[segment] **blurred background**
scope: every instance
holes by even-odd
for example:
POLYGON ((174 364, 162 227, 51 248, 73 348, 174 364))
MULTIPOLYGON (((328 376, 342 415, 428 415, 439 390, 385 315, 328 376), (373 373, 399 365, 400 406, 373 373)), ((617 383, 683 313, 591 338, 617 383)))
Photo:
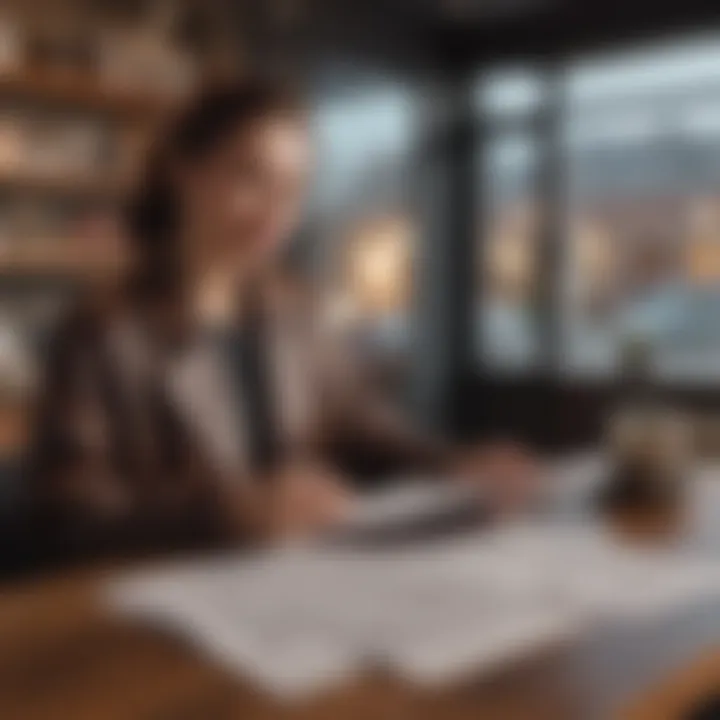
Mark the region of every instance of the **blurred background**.
POLYGON ((23 481, 17 468, 25 452, 46 336, 74 294, 112 279, 122 266, 123 242, 116 216, 149 139, 171 109, 205 82, 258 70, 287 75, 308 89, 317 144, 317 173, 305 224, 287 260, 318 287, 327 313, 390 388, 428 424, 456 436, 511 435, 546 450, 576 449, 598 442, 608 410, 618 399, 625 350, 640 343, 646 348, 648 371, 656 391, 693 412, 705 453, 720 448, 720 13, 691 0, 669 10, 648 2, 607 2, 596 8, 562 0, 115 0, 7 0, 0 11, 0 458, 0 508, 9 517, 23 481))

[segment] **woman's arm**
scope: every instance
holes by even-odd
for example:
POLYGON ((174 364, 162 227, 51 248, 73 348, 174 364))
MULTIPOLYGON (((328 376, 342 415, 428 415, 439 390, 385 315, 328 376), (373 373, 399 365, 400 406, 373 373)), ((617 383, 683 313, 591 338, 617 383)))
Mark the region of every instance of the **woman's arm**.
MULTIPOLYGON (((66 544, 71 554, 140 549, 243 539, 258 535, 263 503, 246 478, 216 478, 192 462, 171 472, 160 462, 141 462, 133 450, 131 421, 122 411, 122 390, 104 340, 109 320, 83 309, 62 324, 49 344, 45 377, 36 419, 35 435, 30 460, 31 495, 38 536, 54 544, 66 544)), ((147 429, 146 446, 152 454, 156 440, 151 422, 147 429)))
POLYGON ((271 477, 219 477, 203 464, 190 462, 166 478, 163 463, 150 463, 148 468, 140 468, 127 453, 128 420, 118 408, 118 383, 110 356, 104 351, 103 328, 94 318, 77 315, 61 325, 49 346, 45 382, 37 414, 35 439, 31 462, 31 490, 38 535, 53 545, 62 544, 72 555, 106 551, 121 552, 188 544, 259 542, 309 533, 330 523, 344 503, 341 487, 326 470, 300 463, 274 470, 271 477))
POLYGON ((363 374, 359 365, 339 343, 328 341, 317 344, 323 351, 317 365, 322 368, 323 385, 328 409, 328 436, 342 445, 356 446, 361 452, 381 455, 394 471, 418 471, 472 484, 499 511, 513 511, 528 506, 539 489, 539 472, 532 453, 519 444, 508 441, 497 441, 486 444, 458 445, 419 430, 377 392, 363 374))
POLYGON ((319 382, 325 409, 325 435, 329 443, 344 447, 355 448, 358 452, 380 457, 388 466, 401 471, 410 470, 439 471, 449 466, 455 456, 452 444, 414 425, 405 414, 381 393, 370 379, 362 366, 341 342, 326 333, 315 345, 317 349, 316 365, 319 369, 319 382))

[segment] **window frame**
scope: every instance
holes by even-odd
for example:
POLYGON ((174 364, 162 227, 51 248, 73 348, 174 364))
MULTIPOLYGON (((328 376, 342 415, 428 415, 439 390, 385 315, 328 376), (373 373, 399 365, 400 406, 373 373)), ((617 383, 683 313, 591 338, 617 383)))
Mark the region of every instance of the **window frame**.
MULTIPOLYGON (((550 53, 540 58, 509 57, 474 71, 471 93, 477 96, 476 82, 496 69, 527 66, 538 76, 540 100, 533 111, 513 117, 482 113, 476 103, 473 127, 473 152, 481 159, 493 139, 519 132, 528 134, 539 149, 534 198, 543 219, 537 239, 540 258, 537 264, 538 283, 542 295, 536 331, 538 342, 543 351, 535 361, 523 367, 504 370, 490 363, 481 343, 474 338, 477 329, 474 325, 467 328, 474 341, 469 346, 467 360, 476 376, 525 380, 540 379, 560 380, 570 384, 607 384, 616 374, 611 367, 598 372, 563 371, 563 356, 565 352, 566 314, 563 304, 569 250, 567 200, 569 162, 566 155, 567 138, 563 134, 568 115, 568 98, 567 76, 570 70, 584 62, 621 56, 630 50, 640 55, 693 40, 693 34, 675 34, 639 46, 628 42, 607 43, 584 50, 550 53)), ((479 274, 487 273, 486 260, 481 255, 487 236, 487 226, 483 227, 487 215, 489 194, 484 192, 482 173, 476 172, 474 178, 475 218, 480 220, 479 236, 470 249, 473 264, 481 267, 479 274)), ((717 372, 695 377, 691 374, 659 372, 654 379, 662 385, 675 387, 715 384, 720 378, 720 364, 717 372)), ((477 282, 468 302, 477 303, 477 294, 483 291, 482 282, 477 282)))

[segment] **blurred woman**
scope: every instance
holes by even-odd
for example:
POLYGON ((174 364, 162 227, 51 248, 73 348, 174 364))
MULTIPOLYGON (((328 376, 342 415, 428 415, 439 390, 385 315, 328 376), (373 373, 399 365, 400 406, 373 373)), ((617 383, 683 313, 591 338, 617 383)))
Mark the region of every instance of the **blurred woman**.
POLYGON ((279 272, 279 258, 301 215, 312 159, 307 118, 302 104, 288 92, 256 81, 206 92, 178 117, 151 158, 144 182, 127 212, 127 233, 132 242, 133 269, 119 293, 78 308, 60 329, 52 350, 40 414, 34 470, 35 503, 44 533, 62 553, 81 554, 164 547, 209 545, 312 534, 342 520, 353 496, 334 459, 339 451, 349 448, 380 457, 399 467, 438 471, 449 468, 457 456, 441 442, 418 435, 369 393, 359 372, 328 335, 307 293, 279 272))

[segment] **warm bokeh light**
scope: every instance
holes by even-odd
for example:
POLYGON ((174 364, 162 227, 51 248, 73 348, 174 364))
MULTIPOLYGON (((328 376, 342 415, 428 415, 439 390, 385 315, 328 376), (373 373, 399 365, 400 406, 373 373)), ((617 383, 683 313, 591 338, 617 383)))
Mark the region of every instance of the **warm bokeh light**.
POLYGON ((349 233, 346 266, 348 292, 359 316, 372 317, 399 311, 406 306, 409 299, 411 276, 411 254, 415 231, 414 225, 408 217, 401 215, 387 215, 362 222, 349 233))

